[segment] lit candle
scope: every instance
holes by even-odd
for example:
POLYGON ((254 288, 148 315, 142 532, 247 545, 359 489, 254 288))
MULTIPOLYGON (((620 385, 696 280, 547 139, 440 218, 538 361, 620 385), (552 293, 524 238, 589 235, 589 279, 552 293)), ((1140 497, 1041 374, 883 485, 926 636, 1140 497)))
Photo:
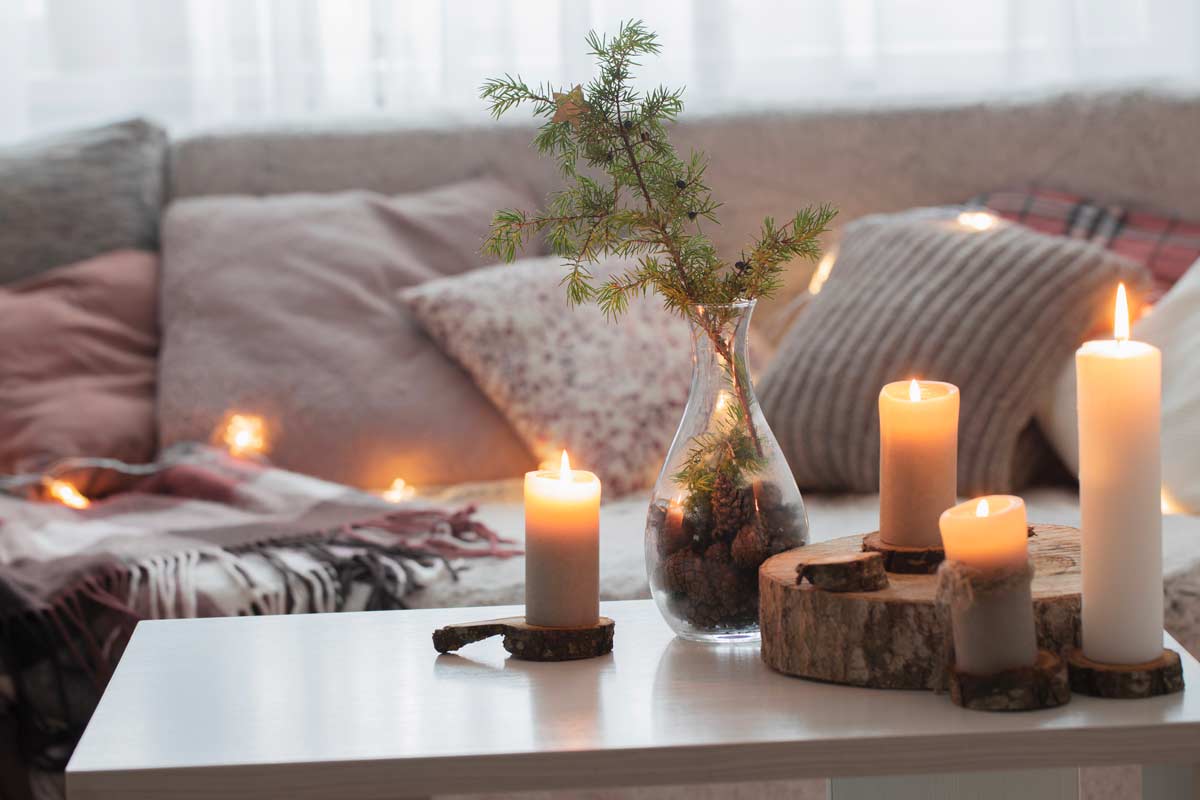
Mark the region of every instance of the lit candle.
POLYGON ((1028 529, 1024 501, 1018 497, 1003 495, 993 495, 968 501, 949 508, 940 515, 939 524, 941 538, 947 559, 961 562, 979 569, 1023 567, 1028 559, 1028 529))
POLYGON ((955 662, 958 669, 971 674, 986 675, 1013 668, 1032 665, 1036 661, 1037 647, 1031 592, 1032 573, 1028 559, 1026 510, 1024 503, 1019 497, 994 495, 959 504, 945 511, 938 520, 946 558, 938 578, 949 583, 952 629, 955 647, 955 662))
POLYGON ((530 624, 549 627, 584 627, 594 625, 599 617, 599 509, 601 486, 599 479, 591 472, 571 469, 567 454, 563 451, 560 470, 542 470, 526 473, 524 489, 525 527, 526 619, 530 624))
POLYGON ((1085 657, 1102 663, 1131 664, 1153 660, 1161 656, 1163 620, 1160 432, 1161 352, 1149 344, 1129 340, 1129 324, 1124 285, 1118 288, 1113 340, 1088 341, 1076 352, 1080 496, 1082 527, 1082 647, 1085 657))
POLYGON ((959 389, 951 383, 912 380, 890 383, 884 386, 879 395, 880 434, 880 537, 888 544, 907 547, 940 547, 939 515, 956 502, 957 438, 959 406, 959 389))

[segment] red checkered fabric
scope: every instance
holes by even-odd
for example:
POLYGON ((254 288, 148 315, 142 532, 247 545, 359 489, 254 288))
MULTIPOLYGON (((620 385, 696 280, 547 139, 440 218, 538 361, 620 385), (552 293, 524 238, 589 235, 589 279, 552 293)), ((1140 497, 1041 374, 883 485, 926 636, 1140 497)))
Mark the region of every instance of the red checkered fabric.
POLYGON ((1114 204, 1100 204, 1082 196, 1034 186, 1023 190, 999 191, 976 196, 969 205, 985 208, 1004 218, 1041 232, 1091 241, 1144 265, 1154 280, 1153 295, 1146 299, 1152 303, 1169 289, 1200 257, 1200 222, 1189 222, 1178 218, 1132 210, 1114 204))

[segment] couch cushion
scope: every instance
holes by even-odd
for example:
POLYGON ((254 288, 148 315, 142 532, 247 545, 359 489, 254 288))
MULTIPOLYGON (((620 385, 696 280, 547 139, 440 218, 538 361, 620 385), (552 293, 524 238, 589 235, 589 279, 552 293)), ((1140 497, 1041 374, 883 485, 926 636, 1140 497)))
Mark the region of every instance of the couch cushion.
POLYGON ((396 300, 395 292, 433 277, 460 273, 484 263, 477 251, 496 208, 527 205, 531 198, 496 181, 483 178, 422 193, 389 198, 366 192, 265 197, 216 197, 174 202, 164 223, 163 344, 160 373, 159 425, 162 444, 207 439, 229 409, 261 414, 268 421, 271 460, 284 468, 366 488, 384 488, 397 476, 418 485, 513 476, 529 468, 533 459, 509 426, 458 365, 444 355, 396 300))
POLYGON ((107 457, 140 463, 153 458, 155 442, 154 407, 156 359, 158 347, 157 315, 158 257, 153 253, 126 249, 51 270, 31 279, 0 289, 0 473, 35 471, 58 458, 76 456, 107 457))
MULTIPOLYGON (((556 463, 560 449, 568 449, 575 466, 598 473, 607 497, 650 486, 662 465, 686 403, 692 369, 687 321, 666 311, 657 297, 638 297, 614 324, 596 305, 570 306, 562 283, 564 270, 562 258, 546 257, 493 267, 456 278, 434 281, 406 291, 400 297, 435 340, 466 368, 541 460, 556 463)), ((615 260, 596 265, 592 270, 598 281, 622 265, 615 260)))
POLYGON ((1097 320, 1108 313, 1117 280, 1139 285, 1147 279, 1144 268, 1091 244, 1037 233, 1003 221, 983 232, 958 223, 956 213, 924 209, 918 212, 862 218, 846 227, 835 269, 788 334, 760 385, 761 405, 802 488, 877 491, 879 476, 878 392, 886 382, 917 377, 953 382, 961 391, 958 492, 968 494, 1013 491, 1033 472, 1036 440, 1027 435, 1038 399, 1048 390, 1062 363, 1097 320))
MULTIPOLYGON (((1132 338, 1155 345, 1162 350, 1162 410, 1161 427, 1164 500, 1169 510, 1200 514, 1200 261, 1197 261, 1176 285, 1159 301, 1151 312, 1133 324, 1132 338)), ((1038 409, 1037 420, 1061 458, 1073 474, 1078 475, 1079 468, 1075 362, 1073 356, 1064 360, 1052 393, 1046 396, 1038 409)))
POLYGON ((160 212, 165 190, 166 135, 162 129, 144 120, 136 120, 80 131, 0 150, 0 284, 121 248, 156 249, 160 212))

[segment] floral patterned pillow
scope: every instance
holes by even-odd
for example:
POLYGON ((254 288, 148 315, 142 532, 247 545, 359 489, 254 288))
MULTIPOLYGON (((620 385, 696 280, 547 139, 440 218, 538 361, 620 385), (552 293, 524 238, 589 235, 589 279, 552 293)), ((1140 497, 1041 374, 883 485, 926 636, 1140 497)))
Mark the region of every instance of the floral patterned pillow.
MULTIPOLYGON (((444 351, 464 367, 542 461, 556 463, 560 449, 567 449, 575 466, 598 473, 608 497, 651 486, 667 452, 689 392, 691 367, 688 323, 664 309, 656 298, 640 298, 614 323, 593 305, 569 306, 561 282, 564 272, 561 260, 551 256, 477 270, 464 275, 429 282, 400 293, 401 300, 444 351)), ((618 268, 615 263, 593 270, 599 277, 618 268)))

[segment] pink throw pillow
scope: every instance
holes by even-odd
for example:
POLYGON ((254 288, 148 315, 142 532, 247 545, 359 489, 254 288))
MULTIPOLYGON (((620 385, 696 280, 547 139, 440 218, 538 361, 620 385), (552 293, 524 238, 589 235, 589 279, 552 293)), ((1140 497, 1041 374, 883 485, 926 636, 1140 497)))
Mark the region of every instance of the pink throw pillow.
POLYGON ((417 486, 521 476, 535 461, 510 426, 460 367, 444 355, 397 300, 397 292, 431 278, 465 272, 486 263, 478 252, 496 208, 528 206, 535 201, 524 192, 493 179, 476 179, 394 198, 368 192, 194 198, 175 202, 168 208, 163 229, 162 351, 159 380, 159 432, 163 447, 179 441, 207 440, 230 410, 260 415, 266 419, 270 461, 283 468, 367 489, 383 489, 397 476, 417 486))
POLYGON ((135 250, 119 250, 49 271, 19 283, 0 288, 0 473, 34 471, 59 458, 75 456, 110 457, 136 463, 153 459, 155 448, 154 416, 156 359, 159 341, 157 329, 158 258, 154 253, 135 250))

